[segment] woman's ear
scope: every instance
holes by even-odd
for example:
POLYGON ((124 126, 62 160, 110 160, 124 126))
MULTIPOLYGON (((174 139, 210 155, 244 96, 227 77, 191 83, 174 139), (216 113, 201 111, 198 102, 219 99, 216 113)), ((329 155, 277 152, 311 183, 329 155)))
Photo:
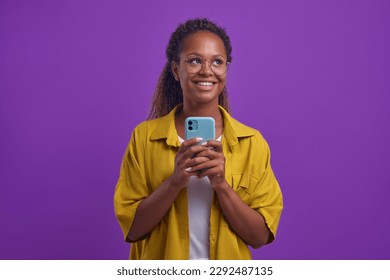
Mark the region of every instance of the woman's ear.
POLYGON ((175 61, 172 61, 171 64, 171 70, 176 81, 179 81, 178 69, 177 65, 175 61))

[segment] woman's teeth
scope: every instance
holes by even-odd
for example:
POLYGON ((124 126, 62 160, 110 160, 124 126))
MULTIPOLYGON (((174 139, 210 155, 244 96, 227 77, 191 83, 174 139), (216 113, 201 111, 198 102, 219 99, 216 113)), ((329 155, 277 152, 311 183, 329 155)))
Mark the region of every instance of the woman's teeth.
POLYGON ((214 84, 211 82, 197 82, 196 84, 203 86, 211 86, 214 84))

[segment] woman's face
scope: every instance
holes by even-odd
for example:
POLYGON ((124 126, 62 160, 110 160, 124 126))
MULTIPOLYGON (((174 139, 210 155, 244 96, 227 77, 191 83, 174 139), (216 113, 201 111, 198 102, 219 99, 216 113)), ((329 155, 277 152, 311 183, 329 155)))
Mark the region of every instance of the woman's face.
POLYGON ((216 75, 211 66, 213 63, 216 67, 223 60, 226 64, 227 56, 223 41, 216 35, 207 31, 199 31, 184 39, 182 51, 179 55, 180 61, 172 63, 172 69, 176 80, 179 80, 183 93, 183 101, 193 105, 209 103, 213 103, 218 104, 218 97, 224 88, 226 83, 226 72, 221 75, 216 75), (201 65, 199 71, 195 72, 193 71, 194 64, 201 65), (205 63, 201 64, 202 60, 205 63))

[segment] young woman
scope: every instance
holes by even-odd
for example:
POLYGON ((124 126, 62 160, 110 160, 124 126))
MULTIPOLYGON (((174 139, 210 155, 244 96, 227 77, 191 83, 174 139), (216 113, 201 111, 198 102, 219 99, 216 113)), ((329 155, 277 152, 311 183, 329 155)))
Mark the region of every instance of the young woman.
POLYGON ((226 82, 228 64, 232 61, 231 53, 232 49, 229 38, 223 29, 206 19, 194 19, 180 25, 172 35, 166 51, 167 61, 160 78, 154 95, 152 109, 149 119, 135 128, 123 159, 122 166, 114 197, 115 211, 126 241, 131 242, 130 259, 252 259, 248 245, 254 248, 258 248, 274 240, 282 209, 282 194, 270 166, 270 153, 267 143, 258 131, 242 124, 229 115, 226 82), (216 139, 199 145, 200 139, 196 138, 185 140, 184 121, 188 116, 205 116, 215 118, 216 139))

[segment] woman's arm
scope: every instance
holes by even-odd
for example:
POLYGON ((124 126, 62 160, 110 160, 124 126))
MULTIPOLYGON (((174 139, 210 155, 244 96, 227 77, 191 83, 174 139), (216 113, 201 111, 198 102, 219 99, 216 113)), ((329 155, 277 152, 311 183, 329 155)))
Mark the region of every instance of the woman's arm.
POLYGON ((207 149, 206 147, 199 145, 195 145, 202 139, 194 138, 183 142, 178 151, 175 158, 175 167, 172 175, 166 180, 150 195, 139 204, 132 224, 127 237, 127 241, 134 242, 143 239, 153 228, 159 224, 170 208, 179 193, 187 184, 190 176, 197 175, 197 172, 192 172, 189 168, 200 163, 207 161, 209 158, 199 157, 194 157, 192 156, 207 149))
POLYGON ((172 177, 171 177, 163 182, 161 186, 149 196, 140 203, 138 207, 131 227, 127 237, 127 241, 134 242, 143 239, 163 218, 168 211, 177 196, 182 189, 181 185, 173 183, 172 177))
POLYGON ((221 208, 226 219, 231 227, 237 235, 253 248, 258 248, 266 244, 269 238, 270 232, 262 215, 245 204, 232 188, 228 184, 225 179, 225 158, 222 151, 222 144, 218 141, 208 141, 207 143, 208 147, 212 147, 198 154, 198 156, 209 158, 209 161, 203 163, 193 168, 196 170, 208 169, 200 174, 199 177, 203 177, 208 176, 212 186, 218 197, 221 208))
POLYGON ((242 201, 240 197, 236 193, 228 184, 224 179, 224 183, 214 185, 213 187, 217 194, 221 208, 227 221, 234 231, 249 245, 254 248, 258 248, 266 244, 269 238, 270 233, 261 214, 252 209, 242 201))

